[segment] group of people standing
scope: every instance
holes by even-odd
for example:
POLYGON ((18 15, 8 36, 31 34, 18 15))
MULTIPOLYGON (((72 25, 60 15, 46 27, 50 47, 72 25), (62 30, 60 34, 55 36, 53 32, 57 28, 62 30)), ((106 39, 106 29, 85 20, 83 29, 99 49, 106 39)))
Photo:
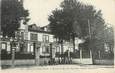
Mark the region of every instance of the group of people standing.
POLYGON ((68 50, 66 50, 63 55, 61 55, 58 59, 55 57, 52 58, 49 62, 49 64, 71 64, 72 62, 71 52, 68 50))

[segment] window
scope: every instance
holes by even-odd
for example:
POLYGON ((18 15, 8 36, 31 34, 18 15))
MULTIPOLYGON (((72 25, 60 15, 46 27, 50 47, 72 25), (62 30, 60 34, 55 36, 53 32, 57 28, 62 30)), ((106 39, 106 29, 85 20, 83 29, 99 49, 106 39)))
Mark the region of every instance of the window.
POLYGON ((23 41, 24 37, 24 32, 21 32, 21 38, 23 41))
POLYGON ((56 47, 56 52, 60 52, 60 47, 56 47))
POLYGON ((20 43, 20 50, 19 48, 21 54, 22 53, 27 53, 27 46, 28 48, 27 43, 20 43))
POLYGON ((47 35, 43 35, 43 42, 49 42, 49 36, 47 35))
POLYGON ((10 52, 11 50, 11 46, 9 41, 7 44, 7 51, 10 52))
POLYGON ((46 46, 46 53, 49 53, 50 51, 50 50, 49 46, 46 46))
POLYGON ((17 31, 16 30, 15 35, 19 41, 20 38, 20 33, 21 32, 17 31))
POLYGON ((56 43, 57 41, 58 43, 59 39, 54 37, 53 39, 56 43))
POLYGON ((20 52, 19 44, 17 42, 16 45, 16 52, 20 52))
POLYGON ((50 47, 48 46, 43 46, 42 48, 42 52, 45 53, 50 53, 50 47))
POLYGON ((2 43, 2 49, 4 49, 5 51, 6 47, 6 43, 2 43))
POLYGON ((45 53, 45 46, 42 47, 42 52, 45 53))
POLYGON ((34 48, 32 44, 30 47, 30 52, 34 52, 34 48))
POLYGON ((30 43, 32 44, 29 44, 27 51, 29 53, 30 53, 34 54, 35 50, 34 47, 35 49, 34 44, 35 43, 30 43))
POLYGON ((30 36, 30 40, 35 41, 39 40, 37 38, 37 34, 35 34, 31 33, 30 36))
POLYGON ((20 52, 24 52, 24 43, 20 43, 20 52))

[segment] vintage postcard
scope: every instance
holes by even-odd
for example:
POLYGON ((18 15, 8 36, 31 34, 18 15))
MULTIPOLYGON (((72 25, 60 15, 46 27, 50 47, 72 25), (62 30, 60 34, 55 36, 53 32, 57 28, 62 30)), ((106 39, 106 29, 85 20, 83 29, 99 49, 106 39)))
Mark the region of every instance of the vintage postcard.
POLYGON ((115 63, 114 33, 115 21, 115 0, 0 0, 0 34, 0 58, 1 72, 6 72, 4 73, 11 72, 25 72, 42 73, 46 72, 50 73, 57 72, 55 73, 63 72, 67 73, 71 72, 82 73, 114 73, 115 63))

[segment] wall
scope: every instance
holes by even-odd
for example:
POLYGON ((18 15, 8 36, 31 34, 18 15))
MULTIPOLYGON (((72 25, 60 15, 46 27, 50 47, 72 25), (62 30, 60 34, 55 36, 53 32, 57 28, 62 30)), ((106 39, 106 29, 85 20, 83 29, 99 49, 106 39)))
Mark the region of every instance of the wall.
MULTIPOLYGON (((30 65, 35 64, 35 60, 33 59, 26 59, 24 60, 15 60, 15 65, 30 65)), ((12 60, 2 60, 1 63, 1 65, 12 65, 12 60)))
POLYGON ((72 59, 72 63, 77 64, 92 64, 92 59, 90 58, 85 58, 81 59, 79 58, 75 58, 77 59, 72 59))
MULTIPOLYGON (((15 60, 15 65, 35 65, 35 59, 24 59, 22 60, 15 60)), ((40 65, 44 65, 44 61, 46 65, 47 63, 48 65, 48 63, 50 59, 48 58, 40 58, 40 65)), ((12 60, 2 60, 0 64, 3 65, 12 65, 12 60)))
POLYGON ((94 60, 94 64, 101 65, 114 65, 114 60, 94 60))

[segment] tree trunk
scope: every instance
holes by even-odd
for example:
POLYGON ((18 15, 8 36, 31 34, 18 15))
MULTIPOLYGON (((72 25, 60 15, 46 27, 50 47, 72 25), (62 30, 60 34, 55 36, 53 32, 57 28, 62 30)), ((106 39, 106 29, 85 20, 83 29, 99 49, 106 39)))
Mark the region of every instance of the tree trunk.
POLYGON ((61 40, 61 62, 62 64, 63 56, 63 40, 61 40))
POLYGON ((80 48, 80 63, 82 63, 82 48, 80 48))
POLYGON ((61 40, 61 54, 63 54, 63 40, 61 40))
POLYGON ((92 53, 92 63, 94 66, 95 62, 95 51, 91 49, 92 53))
POLYGON ((74 32, 72 36, 73 42, 73 52, 75 52, 75 37, 74 32))
MULTIPOLYGON (((113 47, 114 55, 114 69, 115 67, 115 47, 113 47)), ((115 28, 115 26, 113 27, 115 28)), ((113 30, 115 31, 115 29, 113 30)), ((115 32, 113 33, 115 34, 115 32)), ((114 38, 115 40, 115 37, 114 38)))
POLYGON ((98 51, 99 59, 101 59, 101 54, 100 50, 98 51))

